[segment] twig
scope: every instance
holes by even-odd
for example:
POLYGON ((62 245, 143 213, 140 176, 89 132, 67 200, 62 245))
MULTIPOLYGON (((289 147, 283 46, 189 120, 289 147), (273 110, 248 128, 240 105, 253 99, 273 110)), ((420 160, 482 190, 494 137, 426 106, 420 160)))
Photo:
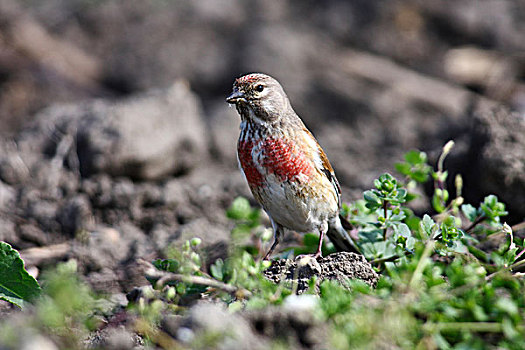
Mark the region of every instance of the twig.
POLYGON ((521 252, 516 255, 515 260, 515 261, 517 260, 525 253, 525 249, 524 248, 521 252))
POLYGON ((475 219, 475 220, 470 226, 465 229, 466 234, 467 233, 470 233, 475 227, 486 219, 486 217, 482 215, 475 219))
POLYGON ((505 267, 491 274, 486 277, 485 278, 486 281, 490 281, 492 279, 496 276, 504 272, 512 270, 523 265, 525 265, 525 260, 521 260, 521 261, 515 263, 507 267, 505 267))
POLYGON ((253 295, 250 291, 209 278, 200 276, 186 275, 167 272, 158 270, 150 263, 144 260, 140 259, 138 263, 146 267, 146 275, 153 279, 158 278, 156 285, 161 287, 168 283, 168 282, 177 281, 185 283, 201 285, 219 289, 233 295, 239 296, 243 298, 249 298, 253 295))
POLYGON ((45 262, 63 259, 70 253, 71 247, 69 243, 63 243, 59 244, 51 245, 48 246, 31 248, 20 251, 20 254, 25 263, 26 266, 37 266, 45 262))

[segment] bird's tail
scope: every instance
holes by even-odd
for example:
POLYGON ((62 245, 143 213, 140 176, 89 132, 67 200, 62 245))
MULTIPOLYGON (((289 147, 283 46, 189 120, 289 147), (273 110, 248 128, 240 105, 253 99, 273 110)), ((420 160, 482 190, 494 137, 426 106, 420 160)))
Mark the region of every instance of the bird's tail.
POLYGON ((327 232, 327 235, 338 251, 344 251, 353 252, 358 254, 362 254, 357 246, 353 240, 350 236, 347 231, 353 229, 352 225, 344 218, 340 215, 339 220, 335 220, 335 223, 331 224, 327 232))

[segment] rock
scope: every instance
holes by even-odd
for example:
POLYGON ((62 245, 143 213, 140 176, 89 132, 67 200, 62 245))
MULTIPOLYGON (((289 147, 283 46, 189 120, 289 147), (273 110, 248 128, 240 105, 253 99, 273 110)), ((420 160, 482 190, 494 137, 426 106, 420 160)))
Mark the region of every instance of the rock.
POLYGON ((79 268, 83 267, 87 273, 93 271, 99 272, 106 268, 112 269, 118 266, 119 262, 126 260, 130 254, 136 255, 137 257, 144 256, 150 251, 151 245, 142 231, 135 226, 128 222, 122 222, 118 227, 113 228, 102 226, 97 227, 94 231, 88 232, 87 237, 79 237, 79 242, 75 242, 73 246, 73 252, 79 261, 79 268))
POLYGON ((185 225, 181 226, 178 232, 178 238, 184 242, 185 241, 197 237, 201 238, 206 237, 206 244, 215 244, 219 241, 224 240, 228 240, 230 237, 230 232, 226 230, 222 227, 215 225, 206 218, 199 218, 201 219, 196 219, 185 225))
POLYGON ((216 343, 210 348, 219 349, 265 349, 269 348, 269 344, 254 333, 251 327, 246 320, 239 315, 228 312, 225 308, 217 304, 201 302, 191 308, 188 317, 181 322, 179 328, 170 330, 169 333, 177 335, 179 341, 190 341, 209 334, 216 334, 221 336, 216 338, 216 343))
POLYGON ((18 245, 18 240, 19 242, 20 238, 17 234, 16 231, 15 223, 8 217, 3 216, 5 215, 0 215, 0 241, 3 241, 11 244, 12 245, 18 245))
POLYGON ((93 225, 93 218, 91 206, 89 199, 86 195, 77 195, 67 200, 58 211, 58 221, 62 226, 63 233, 73 235, 78 231, 82 229, 87 230, 91 229, 93 225))
POLYGON ((219 160, 231 166, 232 168, 237 166, 237 141, 239 134, 239 129, 240 119, 234 107, 225 108, 225 99, 219 99, 209 108, 210 112, 207 119, 211 141, 211 147, 210 151, 213 156, 219 160))
POLYGON ((38 225, 32 224, 23 224, 18 227, 18 234, 21 239, 27 242, 31 242, 41 246, 45 245, 49 243, 49 237, 38 225))
POLYGON ((115 328, 110 328, 105 335, 105 339, 101 342, 100 346, 107 349, 122 350, 133 349, 136 345, 134 341, 135 335, 124 327, 120 326, 115 328))
POLYGON ((463 154, 463 161, 469 165, 465 181, 465 189, 467 198, 474 206, 488 194, 496 194, 502 202, 506 203, 511 217, 502 219, 519 222, 525 215, 525 118, 518 113, 513 113, 504 107, 495 108, 480 106, 473 115, 472 128, 470 135, 470 146, 467 153, 463 154))
POLYGON ((10 207, 14 204, 15 196, 15 191, 13 187, 6 184, 0 180, 0 210, 5 210, 6 207, 10 207))
POLYGON ((89 349, 128 350, 128 349, 135 350, 144 349, 144 340, 137 334, 129 330, 123 325, 117 325, 104 328, 91 333, 87 339, 84 342, 85 347, 89 349))
POLYGON ((121 291, 121 288, 119 274, 113 269, 103 267, 100 271, 95 271, 88 274, 85 278, 93 290, 97 292, 112 293, 117 293, 121 291))
POLYGON ((28 199, 29 203, 25 213, 26 217, 29 217, 35 220, 44 231, 49 232, 60 232, 60 226, 56 219, 58 211, 58 202, 49 199, 37 198, 40 196, 35 196, 35 200, 31 202, 29 198, 28 199))
MULTIPOLYGON (((125 176, 134 179, 147 180, 164 178, 173 174, 182 174, 188 172, 208 156, 208 140, 199 100, 184 81, 178 80, 170 88, 163 90, 154 90, 147 93, 126 98, 115 102, 103 100, 86 101, 78 104, 66 104, 51 106, 36 114, 34 123, 22 131, 16 138, 16 150, 21 153, 9 153, 0 157, 0 179, 12 185, 26 179, 33 166, 52 167, 41 172, 44 176, 39 181, 53 187, 60 184, 63 165, 85 177, 101 173, 109 174, 114 177, 125 176), (42 158, 47 158, 51 162, 41 163, 42 158), (50 179, 57 182, 49 184, 50 179)), ((5 150, 15 147, 7 144, 2 146, 5 150)))
POLYGON ((206 157, 207 147, 206 131, 202 118, 199 102, 184 82, 177 81, 170 89, 131 98, 119 103, 105 105, 100 108, 92 108, 79 123, 77 138, 77 150, 82 176, 90 176, 97 173, 105 173, 115 176, 125 176, 135 179, 159 179, 171 174, 188 172, 206 157))
MULTIPOLYGON (((326 326, 313 310, 303 309, 294 309, 283 307, 270 306, 262 309, 243 312, 242 314, 249 322, 258 334, 274 341, 279 340, 286 343, 290 349, 323 349, 330 343, 329 334, 326 326)), ((311 297, 313 296, 302 295, 298 298, 311 297)))
POLYGON ((53 341, 49 339, 49 338, 39 334, 35 334, 28 337, 24 337, 24 338, 21 342, 19 350, 58 350, 58 348, 53 341))
POLYGON ((13 143, 7 143, 1 145, 0 150, 3 153, 0 156, 0 180, 8 184, 13 185, 23 182, 29 178, 29 170, 27 166, 24 162, 19 153, 16 147, 13 143))
POLYGON ((375 287, 379 277, 372 267, 362 255, 346 252, 338 252, 323 258, 315 259, 308 256, 303 257, 295 261, 284 259, 273 261, 271 266, 264 272, 265 277, 275 283, 280 283, 283 277, 285 280, 297 283, 297 294, 303 294, 308 288, 308 283, 313 276, 317 276, 319 284, 326 279, 335 280, 347 287, 347 279, 360 279, 370 286, 375 287))

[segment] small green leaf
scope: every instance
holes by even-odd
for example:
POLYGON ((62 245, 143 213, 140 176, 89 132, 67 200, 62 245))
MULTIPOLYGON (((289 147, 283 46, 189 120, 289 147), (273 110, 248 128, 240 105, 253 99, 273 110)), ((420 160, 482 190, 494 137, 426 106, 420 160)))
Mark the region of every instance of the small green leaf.
POLYGON ((364 198, 366 202, 365 206, 369 209, 373 211, 380 207, 382 203, 380 199, 373 191, 369 190, 364 192, 364 198))
POLYGON ((462 212, 469 221, 474 222, 476 219, 478 215, 477 209, 473 206, 469 204, 465 204, 461 206, 461 210, 462 212))
POLYGON ((434 209, 435 210, 439 213, 442 213, 445 209, 445 208, 442 203, 441 197, 436 193, 435 192, 432 198, 432 205, 434 209))
POLYGON ((402 188, 400 190, 399 188, 396 197, 396 199, 398 203, 402 203, 406 201, 405 200, 407 194, 407 190, 402 188))
POLYGON ((422 219, 420 223, 420 226, 422 230, 427 236, 428 237, 432 237, 437 228, 437 226, 434 221, 429 215, 425 214, 422 219))
POLYGON ((489 223, 496 224, 500 224, 500 216, 505 216, 509 213, 505 209, 505 204, 498 201, 498 197, 494 195, 490 195, 484 198, 484 202, 480 206, 480 210, 482 213, 482 215, 486 217, 489 223))
POLYGON ((496 302, 495 307, 501 311, 511 316, 518 315, 519 313, 519 309, 517 305, 516 306, 516 302, 506 297, 500 297, 496 302))
POLYGON ((398 235, 403 237, 408 238, 412 236, 412 234, 409 228, 406 224, 402 223, 401 224, 394 226, 394 232, 398 235))
POLYGON ((10 302, 20 307, 24 307, 24 302, 29 302, 41 294, 41 289, 38 283, 25 269, 23 260, 20 257, 19 253, 8 244, 4 242, 0 242, 0 299, 10 302))
POLYGON ((175 273, 179 272, 179 269, 181 265, 179 261, 175 259, 157 259, 152 262, 152 263, 158 270, 165 271, 173 273, 175 273))
POLYGON ((224 272, 223 274, 224 268, 224 261, 220 258, 216 260, 215 263, 210 266, 210 269, 211 275, 217 279, 222 281, 224 277, 224 272))
POLYGON ((242 197, 237 197, 233 202, 231 206, 227 211, 227 215, 229 218, 238 220, 242 219, 246 219, 250 216, 251 212, 251 207, 248 200, 246 198, 242 197))
POLYGON ((417 182, 422 183, 426 182, 427 181, 429 177, 428 173, 430 168, 429 167, 426 169, 422 170, 418 170, 414 171, 410 174, 410 178, 411 178, 417 182))
POLYGON ((417 150, 411 150, 405 154, 405 158, 407 162, 414 165, 427 163, 426 162, 427 160, 427 156, 425 152, 421 152, 417 150))
POLYGON ((396 163, 395 165, 395 169, 399 172, 404 175, 409 175, 411 172, 411 168, 410 164, 406 163, 396 163))
POLYGON ((196 247, 200 245, 202 242, 201 238, 195 237, 190 240, 190 243, 192 247, 196 247))

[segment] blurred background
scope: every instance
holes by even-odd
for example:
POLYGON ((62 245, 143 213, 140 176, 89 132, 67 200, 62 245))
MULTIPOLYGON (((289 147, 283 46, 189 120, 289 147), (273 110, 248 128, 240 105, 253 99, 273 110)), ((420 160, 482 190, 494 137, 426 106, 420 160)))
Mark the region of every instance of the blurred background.
MULTIPOLYGON (((200 0, 196 1, 145 0, 1 0, 0 11, 0 238, 23 250, 29 265, 39 266, 74 257, 91 285, 104 291, 125 290, 141 282, 141 275, 131 276, 133 269, 116 269, 131 264, 136 256, 155 256, 170 243, 198 235, 219 254, 225 251, 231 225, 223 214, 236 195, 251 197, 237 169, 235 152, 239 118, 225 102, 235 78, 249 72, 265 72, 281 81, 294 107, 323 145, 343 186, 345 201, 360 198, 363 189, 371 188, 373 179, 389 170, 411 149, 426 150, 433 165, 447 140, 457 142, 445 165, 452 180, 457 172, 464 176, 463 196, 475 205, 491 192, 507 203, 510 224, 522 221, 525 216, 525 1, 335 1, 200 0), (49 247, 43 257, 26 249, 49 247)), ((426 199, 415 203, 415 211, 429 210, 426 199)))

